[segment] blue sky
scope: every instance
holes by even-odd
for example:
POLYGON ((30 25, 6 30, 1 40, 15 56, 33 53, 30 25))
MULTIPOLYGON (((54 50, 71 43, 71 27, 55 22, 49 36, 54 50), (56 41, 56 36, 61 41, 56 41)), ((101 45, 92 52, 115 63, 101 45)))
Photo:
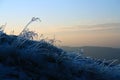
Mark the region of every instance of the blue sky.
POLYGON ((2 0, 0 3, 1 4, 0 8, 1 12, 0 17, 2 17, 1 20, 5 20, 4 19, 7 21, 8 20, 17 21, 14 19, 21 20, 28 19, 32 17, 33 16, 37 16, 42 18, 44 22, 45 21, 46 21, 50 24, 67 25, 75 25, 80 23, 81 24, 91 24, 111 22, 119 22, 120 20, 120 0, 2 0))
MULTIPOLYGON (((5 24, 3 23, 7 22, 7 27, 6 31, 15 30, 19 33, 23 27, 33 16, 40 17, 42 21, 41 23, 36 23, 31 26, 32 29, 39 30, 43 30, 40 32, 46 32, 60 34, 64 34, 67 36, 69 35, 68 32, 71 32, 66 29, 68 31, 62 30, 64 27, 70 28, 68 27, 76 28, 76 26, 87 25, 94 25, 114 23, 120 23, 120 0, 0 0, 0 25, 5 24), (61 29, 61 30, 58 30, 58 28, 61 29)), ((87 35, 87 33, 91 33, 92 32, 81 31, 77 32, 72 31, 71 33, 75 34, 72 36, 76 36, 76 33, 78 36, 76 37, 80 37, 81 34, 87 35)), ((112 32, 114 32, 116 31, 114 27, 114 30, 109 32, 110 31, 104 31, 104 33, 108 34, 108 32, 111 34, 119 35, 119 30, 116 34, 112 32)), ((69 43, 65 45, 74 45, 74 42, 73 44, 69 44, 69 43)), ((96 34, 100 34, 99 32, 96 34)), ((63 40, 64 42, 64 38, 62 38, 63 40)), ((96 26, 97 27, 93 29, 95 29, 98 27, 96 26)), ((115 28, 118 29, 118 28, 119 27, 115 28)), ((117 40, 116 37, 115 39, 117 40)), ((93 32, 92 34, 94 34, 93 32)), ((72 43, 72 40, 71 41, 72 43)))

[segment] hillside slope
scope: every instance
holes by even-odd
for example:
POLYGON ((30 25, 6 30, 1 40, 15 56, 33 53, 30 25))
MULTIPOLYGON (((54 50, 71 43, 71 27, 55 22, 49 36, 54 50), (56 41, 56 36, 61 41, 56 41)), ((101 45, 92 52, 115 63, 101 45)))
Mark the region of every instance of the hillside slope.
POLYGON ((1 32, 0 35, 0 80, 120 80, 120 65, 113 65, 111 61, 103 61, 90 58, 86 57, 84 57, 79 53, 68 53, 56 47, 48 42, 47 42, 44 40, 36 41, 28 39, 24 37, 12 35, 8 35, 4 33, 1 32))

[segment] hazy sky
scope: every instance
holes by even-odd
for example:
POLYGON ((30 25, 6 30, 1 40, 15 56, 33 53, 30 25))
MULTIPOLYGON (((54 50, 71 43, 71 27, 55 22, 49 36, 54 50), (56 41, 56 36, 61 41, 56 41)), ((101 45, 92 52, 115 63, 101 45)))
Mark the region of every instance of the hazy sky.
POLYGON ((13 30, 14 30, 16 34, 18 34, 33 16, 38 17, 43 21, 40 23, 36 22, 32 24, 31 23, 30 29, 38 32, 41 33, 45 34, 45 36, 51 36, 55 34, 56 35, 56 39, 58 39, 62 41, 61 45, 76 46, 88 46, 86 45, 101 46, 120 47, 120 0, 0 0, 0 25, 5 24, 7 21, 7 26, 5 30, 5 31, 9 33, 13 30))

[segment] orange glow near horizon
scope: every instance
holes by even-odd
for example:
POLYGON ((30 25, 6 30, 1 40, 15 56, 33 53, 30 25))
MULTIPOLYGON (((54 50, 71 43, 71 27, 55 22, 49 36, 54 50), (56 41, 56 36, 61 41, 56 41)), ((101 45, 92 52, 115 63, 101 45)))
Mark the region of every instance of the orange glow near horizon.
MULTIPOLYGON (((32 30, 40 34, 44 34, 46 36, 44 37, 53 38, 54 34, 56 38, 56 40, 60 40, 63 42, 59 44, 62 46, 104 46, 108 47, 106 46, 113 47, 120 47, 118 42, 120 41, 120 38, 118 33, 114 33, 111 31, 106 31, 108 30, 102 31, 88 31, 88 28, 87 31, 82 30, 78 31, 78 29, 75 33, 74 28, 70 30, 65 30, 61 28, 53 27, 48 27, 50 26, 44 27, 34 27, 34 28, 30 26, 30 30, 32 30)), ((14 27, 14 34, 18 34, 17 35, 23 30, 19 27, 14 27)), ((5 33, 6 31, 9 35, 11 33, 9 32, 13 30, 9 27, 7 28, 6 26, 5 33)))

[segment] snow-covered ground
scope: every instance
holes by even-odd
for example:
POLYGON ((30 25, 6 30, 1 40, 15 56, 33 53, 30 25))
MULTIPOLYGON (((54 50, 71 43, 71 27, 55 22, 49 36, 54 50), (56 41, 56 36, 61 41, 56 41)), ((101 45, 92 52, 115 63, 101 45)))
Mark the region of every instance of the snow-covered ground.
POLYGON ((110 61, 102 61, 100 60, 87 57, 83 57, 82 54, 78 53, 68 53, 59 48, 58 48, 42 39, 43 40, 37 41, 31 40, 24 37, 12 35, 8 35, 2 32, 0 34, 0 80, 120 80, 120 65, 115 65, 110 61))

